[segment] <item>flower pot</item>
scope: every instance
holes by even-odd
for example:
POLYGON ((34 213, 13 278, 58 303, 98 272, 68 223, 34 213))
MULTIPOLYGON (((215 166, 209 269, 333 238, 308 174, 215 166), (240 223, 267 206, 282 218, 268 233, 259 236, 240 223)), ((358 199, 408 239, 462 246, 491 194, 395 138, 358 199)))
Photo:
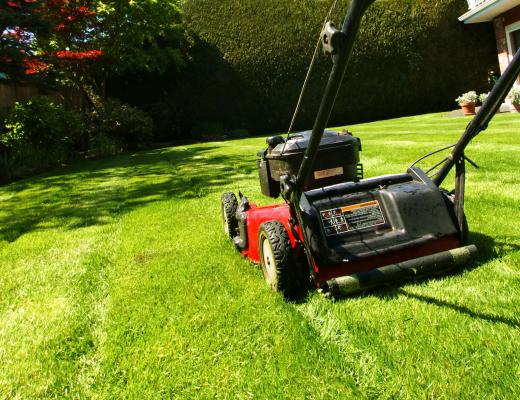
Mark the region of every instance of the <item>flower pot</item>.
POLYGON ((464 115, 475 115, 475 108, 476 104, 474 103, 468 103, 466 104, 460 104, 460 106, 462 110, 464 115))

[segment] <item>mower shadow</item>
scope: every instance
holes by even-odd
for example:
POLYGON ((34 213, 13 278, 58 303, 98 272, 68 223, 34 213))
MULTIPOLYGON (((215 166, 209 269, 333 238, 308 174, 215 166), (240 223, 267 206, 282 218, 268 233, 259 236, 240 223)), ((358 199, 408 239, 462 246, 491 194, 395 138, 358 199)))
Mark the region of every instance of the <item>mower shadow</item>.
POLYGON ((221 147, 206 145, 160 149, 131 154, 127 154, 102 160, 91 160, 25 180, 16 182, 0 189, 0 241, 13 242, 26 233, 63 227, 73 229, 109 223, 122 213, 126 213, 150 203, 178 199, 193 199, 202 198, 252 173, 256 168, 253 158, 240 154, 225 156, 220 153, 213 156, 213 152, 221 147))
MULTIPOLYGON (((375 297, 381 299, 395 299, 402 296, 417 300, 440 307, 445 307, 474 318, 496 323, 503 323, 513 328, 520 328, 520 322, 510 318, 498 315, 492 315, 473 310, 466 306, 449 302, 445 300, 438 299, 434 297, 417 294, 407 291, 402 287, 413 282, 408 281, 391 287, 386 287, 367 291, 355 297, 361 298, 366 297, 375 297)), ((476 245, 479 250, 479 254, 475 260, 471 263, 466 265, 462 268, 445 273, 418 280, 414 282, 425 282, 445 279, 448 277, 459 276, 478 267, 483 264, 502 255, 511 248, 515 250, 519 250, 520 246, 501 242, 496 242, 492 237, 479 233, 470 233, 469 242, 476 245)), ((340 301, 348 300, 348 298, 339 298, 340 301)))
MULTIPOLYGON (((520 250, 520 246, 509 243, 495 241, 492 237, 479 233, 471 232, 469 236, 469 243, 476 245, 478 249, 478 254, 476 258, 473 262, 467 264, 460 268, 427 277, 420 278, 413 281, 406 281, 394 283, 390 286, 384 286, 366 290, 359 294, 343 297, 336 297, 333 301, 346 301, 350 298, 377 297, 383 299, 394 299, 401 295, 409 293, 403 291, 402 287, 409 284, 439 280, 443 280, 449 277, 459 276, 478 267, 483 264, 502 255, 506 252, 511 250, 520 250)), ((308 294, 314 289, 310 283, 300 291, 289 299, 292 304, 301 304, 307 302, 308 294)), ((454 305, 454 309, 459 309, 462 313, 465 307, 454 305)), ((483 319, 487 319, 484 314, 474 313, 482 316, 483 319)), ((501 321, 500 317, 496 317, 498 322, 503 322, 508 320, 501 321)), ((489 316, 489 320, 493 320, 494 316, 489 316)), ((428 297, 424 296, 421 300, 425 300, 428 297)), ((436 299, 432 298, 433 303, 436 299)), ((449 306, 448 302, 445 306, 449 306)))
POLYGON ((408 292, 402 289, 398 289, 397 293, 406 297, 424 302, 441 307, 445 307, 467 315, 473 318, 495 323, 503 323, 513 328, 520 328, 520 322, 506 317, 495 315, 491 315, 476 311, 473 310, 466 306, 452 303, 432 297, 408 292))

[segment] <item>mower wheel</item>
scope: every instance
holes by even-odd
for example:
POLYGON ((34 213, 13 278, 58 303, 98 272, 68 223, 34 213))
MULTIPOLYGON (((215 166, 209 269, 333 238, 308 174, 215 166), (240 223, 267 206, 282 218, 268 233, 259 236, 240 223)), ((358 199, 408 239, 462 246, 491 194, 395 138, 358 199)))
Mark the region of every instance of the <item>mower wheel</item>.
POLYGON ((230 192, 226 192, 221 195, 221 212, 222 220, 224 231, 229 238, 232 239, 237 235, 238 224, 236 218, 236 211, 238 206, 238 202, 236 197, 234 193, 230 192))
POLYGON ((259 236, 258 245, 262 270, 266 281, 272 290, 283 293, 285 298, 290 299, 294 297, 300 289, 300 281, 296 275, 297 266, 293 257, 293 252, 289 236, 283 224, 278 221, 269 221, 262 224, 259 231, 259 236))

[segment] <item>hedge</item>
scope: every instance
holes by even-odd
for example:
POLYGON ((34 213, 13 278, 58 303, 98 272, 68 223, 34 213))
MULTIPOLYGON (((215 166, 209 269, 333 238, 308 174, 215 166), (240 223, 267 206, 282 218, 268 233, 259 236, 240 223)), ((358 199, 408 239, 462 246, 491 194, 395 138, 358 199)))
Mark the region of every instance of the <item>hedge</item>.
MULTIPOLYGON (((217 123, 229 129, 245 128, 253 132, 281 131, 287 128, 325 15, 330 5, 331 0, 191 0, 185 3, 184 18, 192 42, 188 67, 180 73, 172 73, 167 79, 155 77, 142 78, 141 88, 136 91, 140 100, 147 98, 143 91, 157 94, 161 90, 163 95, 153 95, 157 105, 148 112, 163 108, 162 121, 170 120, 184 132, 190 131, 196 122, 217 123)), ((491 24, 465 25, 456 19, 467 10, 467 2, 463 0, 377 0, 365 15, 350 65, 330 123, 334 125, 444 110, 456 107, 454 100, 461 93, 469 90, 488 91, 488 73, 497 68, 496 46, 491 24)), ((298 120, 298 129, 311 127, 330 67, 330 60, 321 54, 304 100, 302 112, 298 120)), ((332 19, 340 25, 346 11, 348 0, 339 0, 332 19)))

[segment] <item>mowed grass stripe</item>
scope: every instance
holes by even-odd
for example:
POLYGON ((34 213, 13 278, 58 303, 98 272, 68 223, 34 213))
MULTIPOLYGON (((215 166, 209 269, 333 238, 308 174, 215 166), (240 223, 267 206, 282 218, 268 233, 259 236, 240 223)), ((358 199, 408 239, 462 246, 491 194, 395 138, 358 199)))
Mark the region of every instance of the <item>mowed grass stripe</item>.
MULTIPOLYGON (((520 321, 517 311, 520 305, 519 196, 518 115, 500 115, 467 151, 482 169, 468 168, 467 215, 472 232, 469 239, 482 250, 477 264, 450 275, 378 291, 362 297, 332 302, 313 292, 302 304, 289 304, 267 289, 260 271, 238 255, 224 236, 219 219, 220 192, 240 189, 259 205, 273 202, 261 194, 257 183, 255 155, 265 141, 259 138, 167 148, 83 163, 0 188, 0 398, 210 398, 233 399, 266 398, 441 398, 517 398, 520 394, 520 321)), ((422 153, 455 142, 469 120, 434 114, 348 127, 364 141, 362 156, 367 176, 402 172, 422 153), (399 131, 418 132, 403 135, 399 131)))
POLYGON ((118 397, 139 393, 140 398, 159 394, 166 396, 192 396, 196 394, 202 398, 234 393, 239 397, 248 397, 249 391, 271 397, 311 396, 314 391, 306 385, 307 377, 313 375, 318 379, 333 379, 341 384, 341 393, 349 393, 352 383, 344 372, 340 357, 330 360, 330 356, 321 357, 321 345, 316 343, 305 322, 296 312, 287 313, 286 304, 279 298, 261 295, 266 292, 260 274, 241 258, 236 258, 233 250, 221 235, 222 229, 214 223, 210 229, 200 230, 200 217, 179 218, 173 223, 162 218, 166 213, 173 217, 186 206, 190 209, 198 203, 206 210, 201 216, 207 217, 218 213, 218 203, 213 201, 186 200, 181 204, 177 201, 134 212, 125 220, 124 234, 132 245, 121 246, 121 261, 114 270, 114 284, 111 292, 109 337, 103 349, 105 369, 103 373, 110 377, 100 388, 108 398, 114 391, 114 385, 119 388, 118 397), (276 375, 277 384, 274 388, 264 383, 276 375), (134 351, 147 343, 146 353, 134 351), (323 358, 319 364, 306 362, 310 359, 323 358), (191 246, 186 245, 186 240, 198 236, 191 246), (120 386, 121 381, 133 382, 130 386, 120 386), (143 223, 151 217, 156 223, 143 223))

